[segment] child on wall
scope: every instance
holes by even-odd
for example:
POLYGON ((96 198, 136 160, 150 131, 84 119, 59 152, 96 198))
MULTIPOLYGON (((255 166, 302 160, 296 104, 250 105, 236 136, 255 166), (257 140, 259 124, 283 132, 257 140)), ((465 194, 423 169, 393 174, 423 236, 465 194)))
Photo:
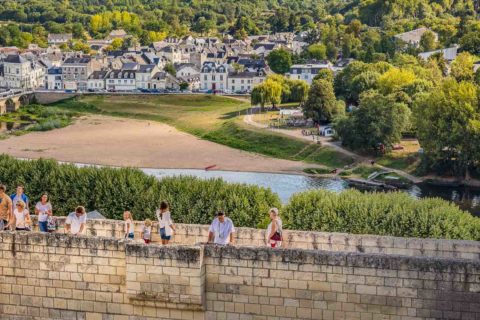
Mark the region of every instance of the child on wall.
POLYGON ((143 226, 141 236, 144 241, 146 244, 150 243, 151 239, 152 223, 153 222, 149 219, 146 219, 143 226))
POLYGON ((125 223, 125 238, 132 239, 134 239, 134 230, 133 217, 131 212, 129 211, 125 211, 123 215, 123 216, 125 223))

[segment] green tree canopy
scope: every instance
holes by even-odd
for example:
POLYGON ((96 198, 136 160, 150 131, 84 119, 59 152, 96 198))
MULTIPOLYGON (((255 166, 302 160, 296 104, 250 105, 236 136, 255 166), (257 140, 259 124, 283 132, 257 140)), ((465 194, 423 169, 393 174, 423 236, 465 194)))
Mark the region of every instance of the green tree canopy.
POLYGON ((334 92, 332 83, 326 80, 320 79, 314 81, 311 86, 308 96, 303 108, 305 116, 312 119, 317 123, 325 121, 329 122, 336 116, 345 113, 344 106, 342 111, 340 108, 342 104, 338 104, 334 92))
POLYGON ((273 71, 277 73, 282 74, 286 73, 289 71, 292 64, 292 54, 287 51, 283 49, 277 49, 270 52, 266 59, 267 59, 268 64, 272 70, 273 71))
POLYGON ((375 150, 378 144, 382 144, 388 149, 395 143, 399 142, 403 131, 409 127, 410 123, 410 116, 411 112, 405 103, 399 103, 394 95, 384 95, 376 91, 372 90, 366 92, 361 95, 359 108, 347 116, 337 119, 334 124, 335 129, 338 135, 342 140, 342 144, 356 150, 361 150, 370 151, 375 150))

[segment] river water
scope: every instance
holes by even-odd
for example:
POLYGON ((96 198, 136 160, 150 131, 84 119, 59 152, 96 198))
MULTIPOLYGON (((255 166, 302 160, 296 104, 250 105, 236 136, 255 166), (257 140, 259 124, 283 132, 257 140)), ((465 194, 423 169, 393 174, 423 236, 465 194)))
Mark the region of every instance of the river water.
MULTIPOLYGON (((315 189, 325 189, 338 192, 349 188, 349 185, 343 180, 339 178, 318 178, 301 175, 266 173, 244 172, 216 171, 211 171, 188 169, 141 169, 146 173, 160 178, 164 177, 184 175, 193 176, 205 179, 214 178, 221 178, 227 182, 238 183, 244 183, 269 188, 274 192, 278 194, 282 202, 286 203, 293 194, 298 192, 315 189)), ((480 189, 464 187, 457 187, 453 188, 445 187, 437 187, 425 184, 414 185, 404 191, 416 198, 431 197, 439 197, 449 201, 453 201, 463 209, 471 212, 472 214, 480 217, 480 189)))

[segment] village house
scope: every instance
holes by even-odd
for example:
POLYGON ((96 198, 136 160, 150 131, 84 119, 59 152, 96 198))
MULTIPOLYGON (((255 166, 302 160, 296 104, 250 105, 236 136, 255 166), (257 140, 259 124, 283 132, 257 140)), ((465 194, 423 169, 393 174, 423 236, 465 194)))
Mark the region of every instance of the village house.
POLYGON ((48 68, 45 78, 44 88, 47 90, 61 90, 63 89, 62 78, 62 70, 61 68, 57 66, 53 66, 53 67, 48 68))
POLYGON ((318 62, 306 64, 295 64, 290 67, 290 72, 286 76, 293 80, 303 80, 310 84, 313 82, 314 77, 318 74, 320 70, 324 69, 328 69, 332 70, 332 64, 328 61, 321 61, 323 62, 318 62))
POLYGON ((73 35, 70 33, 61 33, 57 34, 53 33, 49 33, 47 39, 48 45, 60 45, 65 44, 72 40, 73 39, 73 35))
POLYGON ((112 30, 109 34, 107 38, 108 39, 112 40, 115 39, 122 39, 122 40, 126 38, 127 36, 127 34, 125 30, 121 29, 116 29, 118 30, 112 30))
POLYGON ((200 89, 207 91, 223 91, 227 90, 227 82, 228 72, 232 69, 230 65, 224 64, 218 64, 214 62, 205 62, 202 67, 200 75, 200 89))
POLYGON ((111 91, 132 91, 136 89, 136 75, 135 77, 136 71, 134 70, 125 70, 113 70, 108 73, 105 79, 106 90, 111 91))
POLYGON ((427 52, 425 52, 418 54, 419 57, 426 61, 430 57, 433 55, 437 54, 441 54, 446 61, 450 63, 451 62, 457 57, 458 53, 458 46, 453 46, 453 47, 436 50, 427 52))
POLYGON ((69 90, 78 90, 83 91, 87 90, 87 84, 89 76, 95 71, 95 64, 90 56, 78 56, 72 57, 66 59, 61 66, 62 70, 62 81, 64 89, 69 90))
POLYGON ((180 82, 175 77, 164 71, 159 71, 161 72, 158 72, 152 77, 150 87, 151 89, 162 90, 170 89, 173 90, 179 90, 180 86, 180 82))
POLYGON ((188 83, 189 87, 187 88, 190 90, 196 90, 200 89, 200 68, 198 68, 195 64, 191 63, 183 63, 185 64, 181 64, 175 65, 176 71, 176 76, 179 81, 184 83, 188 83))
POLYGON ((437 42, 438 40, 438 34, 433 32, 430 29, 423 27, 414 30, 399 34, 395 35, 394 38, 407 45, 417 48, 420 46, 420 41, 424 33, 428 31, 432 32, 434 35, 437 42))
POLYGON ((228 74, 227 85, 228 91, 234 93, 249 93, 253 90, 254 86, 258 85, 264 81, 266 77, 266 73, 262 70, 254 72, 247 71, 239 72, 233 72, 228 74))
POLYGON ((39 60, 30 60, 21 55, 8 55, 3 61, 3 79, 0 79, 0 85, 9 88, 29 90, 35 89, 44 85, 44 77, 47 67, 46 65, 39 60))
POLYGON ((136 88, 139 89, 151 89, 151 80, 155 74, 159 72, 161 70, 160 69, 157 65, 153 64, 149 64, 145 65, 140 65, 135 74, 136 80, 136 88))
POLYGON ((104 70, 97 70, 92 73, 89 77, 87 81, 88 90, 91 91, 97 91, 104 90, 106 89, 106 85, 105 80, 109 72, 110 71, 104 70))

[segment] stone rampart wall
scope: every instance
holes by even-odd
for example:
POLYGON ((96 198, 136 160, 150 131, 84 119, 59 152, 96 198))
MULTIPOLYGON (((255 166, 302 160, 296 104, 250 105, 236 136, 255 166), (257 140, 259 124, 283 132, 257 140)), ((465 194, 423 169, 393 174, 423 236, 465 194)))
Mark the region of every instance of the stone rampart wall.
MULTIPOLYGON (((100 320, 205 319, 403 319, 480 319, 480 263, 477 259, 439 258, 390 254, 360 253, 297 249, 273 249, 265 247, 242 246, 180 245, 161 246, 154 244, 146 245, 133 241, 108 237, 75 236, 32 232, 0 232, 0 319, 77 319, 100 320)), ((191 226, 181 226, 187 230, 191 226)))
MULTIPOLYGON (((288 248, 308 249, 341 252, 377 253, 417 256, 472 259, 480 261, 480 242, 474 241, 408 238, 368 235, 359 235, 339 233, 313 232, 284 230, 284 236, 283 247, 288 248)), ((172 244, 193 245, 208 241, 208 225, 176 224, 177 230, 172 239, 172 244)), ((120 238, 124 237, 124 225, 122 221, 112 220, 90 220, 85 234, 90 235, 120 238)), ((266 246, 265 230, 246 228, 237 228, 237 243, 243 245, 266 246)), ((143 223, 136 221, 135 226, 135 237, 139 240, 143 223)), ((156 231, 153 236, 154 243, 161 241, 156 231)), ((63 232, 63 219, 61 219, 61 232, 63 232)), ((153 230, 156 230, 157 226, 155 222, 153 230)))

